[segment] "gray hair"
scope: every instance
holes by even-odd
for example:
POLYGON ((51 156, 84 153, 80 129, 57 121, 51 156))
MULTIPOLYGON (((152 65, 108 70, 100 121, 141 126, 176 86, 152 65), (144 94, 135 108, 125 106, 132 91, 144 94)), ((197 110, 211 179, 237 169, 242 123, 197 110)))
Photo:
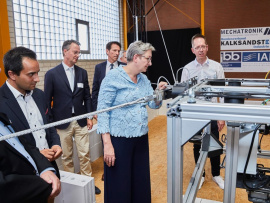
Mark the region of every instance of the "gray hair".
POLYGON ((126 51, 125 49, 124 51, 120 51, 119 58, 119 60, 122 56, 123 58, 123 56, 126 51))
POLYGON ((155 48, 149 43, 145 43, 140 41, 136 41, 130 44, 126 54, 127 58, 127 62, 131 62, 132 61, 135 54, 142 55, 147 51, 150 50, 155 51, 155 48))
POLYGON ((70 45, 73 43, 77 44, 79 47, 81 45, 80 42, 79 42, 75 40, 68 40, 64 41, 64 42, 62 46, 62 53, 64 57, 64 49, 69 50, 70 49, 70 45))

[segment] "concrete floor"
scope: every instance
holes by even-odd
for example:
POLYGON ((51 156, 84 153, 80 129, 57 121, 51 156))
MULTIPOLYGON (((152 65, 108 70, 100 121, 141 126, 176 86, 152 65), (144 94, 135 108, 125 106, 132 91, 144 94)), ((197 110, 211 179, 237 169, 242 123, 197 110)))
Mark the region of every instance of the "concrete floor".
MULTIPOLYGON (((167 135, 166 116, 158 116, 149 122, 149 135, 150 157, 151 182, 152 198, 152 203, 167 203, 167 135)), ((206 176, 205 181, 202 187, 197 194, 198 200, 197 198, 196 202, 206 203, 207 202, 211 203, 216 202, 223 202, 223 190, 218 187, 212 180, 212 179, 210 162, 208 158, 205 169, 206 171, 206 176), (211 200, 213 201, 206 201, 211 200)), ((191 143, 187 143, 184 147, 184 183, 183 181, 184 193, 187 187, 194 169, 195 165, 193 157, 193 146, 191 143)), ((96 195, 96 203, 104 203, 104 182, 100 180, 103 173, 103 159, 102 157, 92 163, 93 175, 95 179, 95 185, 99 187, 102 192, 100 195, 96 195)), ((236 203, 245 203, 249 202, 247 196, 247 192, 242 189, 236 189, 236 203)), ((263 140, 263 150, 270 150, 270 140, 269 136, 265 136, 263 140)), ((258 159, 258 162, 263 163, 266 167, 270 167, 270 161, 258 159)), ((221 176, 224 177, 225 169, 221 169, 221 176)), ((224 156, 222 154, 222 159, 224 156)))

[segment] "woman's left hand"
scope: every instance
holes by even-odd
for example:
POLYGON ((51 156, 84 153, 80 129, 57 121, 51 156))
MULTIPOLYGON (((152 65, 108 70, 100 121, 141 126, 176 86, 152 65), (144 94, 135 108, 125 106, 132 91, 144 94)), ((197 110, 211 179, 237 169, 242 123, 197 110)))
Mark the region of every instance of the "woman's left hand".
POLYGON ((161 89, 159 90, 164 89, 165 89, 167 84, 167 83, 162 81, 162 83, 161 81, 158 85, 158 89, 161 89))
POLYGON ((114 148, 111 141, 110 134, 108 133, 104 133, 103 135, 102 133, 102 137, 104 146, 104 161, 107 165, 109 167, 114 166, 115 162, 115 157, 114 148))

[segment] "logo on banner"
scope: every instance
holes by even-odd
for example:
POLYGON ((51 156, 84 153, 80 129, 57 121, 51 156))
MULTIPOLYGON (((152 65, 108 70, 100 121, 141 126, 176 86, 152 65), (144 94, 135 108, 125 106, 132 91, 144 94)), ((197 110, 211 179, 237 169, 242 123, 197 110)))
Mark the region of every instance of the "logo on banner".
POLYGON ((264 34, 262 35, 270 35, 270 28, 266 28, 264 34))
POLYGON ((241 66, 241 52, 221 52, 221 65, 225 68, 240 68, 241 66))
POLYGON ((221 62, 241 62, 241 52, 222 52, 221 55, 221 62))
POLYGON ((243 54, 243 62, 253 61, 256 60, 257 56, 257 54, 255 53, 252 53, 248 54, 243 54))
POLYGON ((270 60, 270 52, 243 52, 243 62, 269 62, 270 60))

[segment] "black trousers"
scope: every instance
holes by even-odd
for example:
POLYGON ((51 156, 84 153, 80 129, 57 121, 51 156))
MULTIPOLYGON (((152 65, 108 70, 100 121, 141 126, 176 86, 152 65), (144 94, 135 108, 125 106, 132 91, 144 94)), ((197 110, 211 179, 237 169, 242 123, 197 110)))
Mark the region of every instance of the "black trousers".
MULTIPOLYGON (((211 164, 211 168, 212 176, 219 176, 220 174, 220 154, 219 156, 211 157, 210 160, 211 164)), ((219 139, 219 133, 217 123, 217 121, 211 121, 211 131, 214 136, 218 139, 219 139)), ((194 144, 193 147, 195 163, 197 163, 198 159, 199 159, 201 146, 200 144, 194 144)), ((205 177, 205 171, 203 174, 203 177, 205 177)))
POLYGON ((116 137, 111 136, 111 140, 114 148, 116 158, 114 167, 108 167, 104 162, 104 203, 151 203, 151 194, 150 177, 149 154, 148 134, 141 137, 132 138, 116 137))

